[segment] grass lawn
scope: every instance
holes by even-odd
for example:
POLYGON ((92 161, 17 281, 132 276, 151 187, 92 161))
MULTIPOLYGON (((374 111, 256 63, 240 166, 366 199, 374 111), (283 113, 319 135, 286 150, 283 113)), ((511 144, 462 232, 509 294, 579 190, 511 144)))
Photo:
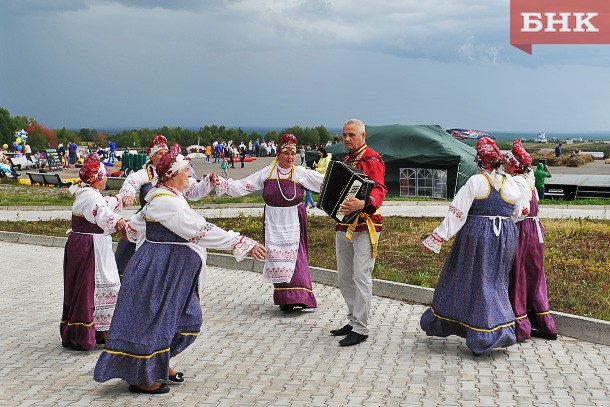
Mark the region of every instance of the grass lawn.
MULTIPOLYGON (((547 220, 543 221, 546 232, 546 247, 545 264, 550 304, 553 310, 610 321, 610 270, 608 256, 610 248, 610 222, 593 220, 547 220)), ((421 253, 420 242, 437 226, 441 219, 388 217, 384 219, 384 230, 381 235, 378 258, 373 277, 382 279, 427 287, 434 287, 452 242, 447 242, 439 255, 421 253)), ((330 218, 309 217, 309 252, 311 265, 335 270, 334 222, 330 218)), ((16 222, 0 221, 0 230, 62 237, 71 224, 66 219, 34 222, 16 222)), ((214 223, 223 228, 236 230, 258 240, 262 240, 262 217, 251 217, 214 219, 214 223)))

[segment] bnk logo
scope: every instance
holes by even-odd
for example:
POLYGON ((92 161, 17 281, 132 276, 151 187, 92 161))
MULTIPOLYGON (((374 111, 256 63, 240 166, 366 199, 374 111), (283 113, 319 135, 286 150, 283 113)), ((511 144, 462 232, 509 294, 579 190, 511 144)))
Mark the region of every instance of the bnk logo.
POLYGON ((510 41, 512 45, 532 55, 532 44, 610 44, 610 1, 606 0, 510 0, 510 41))

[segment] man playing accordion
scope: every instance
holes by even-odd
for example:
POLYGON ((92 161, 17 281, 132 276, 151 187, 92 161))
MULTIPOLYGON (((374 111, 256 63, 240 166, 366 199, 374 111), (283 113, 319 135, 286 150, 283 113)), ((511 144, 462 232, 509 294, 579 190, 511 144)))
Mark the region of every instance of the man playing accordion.
POLYGON ((343 142, 349 154, 342 161, 362 171, 375 183, 366 201, 354 197, 346 199, 340 208, 342 212, 347 213, 362 210, 354 222, 350 224, 336 223, 336 255, 339 287, 348 307, 348 323, 340 329, 330 330, 333 336, 347 336, 338 343, 342 346, 354 346, 367 339, 369 334, 368 325, 372 299, 372 273, 377 253, 377 243, 382 227, 382 219, 379 209, 387 192, 384 182, 385 166, 380 155, 366 145, 366 135, 364 122, 356 119, 350 119, 343 125, 343 142))

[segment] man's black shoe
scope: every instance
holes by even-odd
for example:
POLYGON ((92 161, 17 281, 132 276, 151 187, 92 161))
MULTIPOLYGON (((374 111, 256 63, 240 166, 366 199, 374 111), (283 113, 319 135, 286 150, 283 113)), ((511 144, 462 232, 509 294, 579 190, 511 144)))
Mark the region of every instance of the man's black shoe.
POLYGON ((339 340, 339 345, 342 346, 353 346, 358 344, 364 341, 368 338, 368 335, 363 335, 352 331, 345 338, 340 341, 339 340))
POLYGON ((344 336, 348 334, 352 331, 353 327, 350 325, 348 324, 339 329, 331 330, 330 333, 334 336, 344 336))

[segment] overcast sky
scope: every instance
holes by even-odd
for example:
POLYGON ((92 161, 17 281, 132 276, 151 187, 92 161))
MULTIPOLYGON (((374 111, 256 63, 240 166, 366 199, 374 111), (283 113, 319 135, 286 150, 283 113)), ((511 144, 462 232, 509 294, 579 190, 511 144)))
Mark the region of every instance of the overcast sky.
POLYGON ((350 117, 359 117, 368 124, 438 124, 446 128, 459 127, 504 131, 610 131, 610 45, 534 45, 533 57, 509 45, 509 0, 150 0, 0 0, 0 105, 14 115, 26 115, 51 128, 159 127, 164 125, 189 127, 213 124, 232 126, 339 126, 350 117))

